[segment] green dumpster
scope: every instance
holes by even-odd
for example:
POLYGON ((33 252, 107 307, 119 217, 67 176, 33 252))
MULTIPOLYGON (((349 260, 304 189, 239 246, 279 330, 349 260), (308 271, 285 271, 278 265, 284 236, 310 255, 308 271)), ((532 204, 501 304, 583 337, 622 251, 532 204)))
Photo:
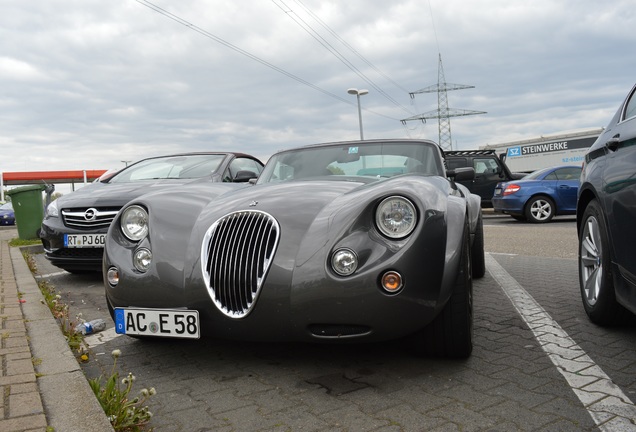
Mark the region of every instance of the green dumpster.
POLYGON ((42 197, 42 192, 46 186, 43 185, 32 185, 28 186, 20 187, 7 191, 11 199, 15 215, 19 238, 23 240, 37 239, 39 230, 44 216, 44 209, 42 197))

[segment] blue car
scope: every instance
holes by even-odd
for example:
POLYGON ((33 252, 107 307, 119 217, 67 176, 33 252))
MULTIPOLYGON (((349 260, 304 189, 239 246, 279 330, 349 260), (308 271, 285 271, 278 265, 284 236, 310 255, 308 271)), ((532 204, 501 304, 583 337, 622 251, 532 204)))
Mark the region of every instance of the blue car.
POLYGON ((0 225, 15 225, 15 217, 13 208, 11 202, 7 202, 7 203, 0 205, 0 225))
POLYGON ((534 172, 519 180, 497 183, 492 200, 493 207, 496 212, 507 214, 518 220, 536 223, 547 223, 556 215, 571 215, 576 214, 577 195, 582 168, 578 166, 558 166, 542 169, 534 172))

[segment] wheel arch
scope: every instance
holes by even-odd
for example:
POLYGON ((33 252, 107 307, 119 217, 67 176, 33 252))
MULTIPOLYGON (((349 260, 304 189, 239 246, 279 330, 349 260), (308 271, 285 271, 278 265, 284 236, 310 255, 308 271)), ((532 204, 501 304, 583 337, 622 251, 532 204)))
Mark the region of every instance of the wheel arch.
POLYGON ((581 228, 583 214, 589 203, 593 200, 598 198, 596 192, 590 187, 581 188, 581 190, 577 201, 576 214, 577 233, 579 233, 581 228))

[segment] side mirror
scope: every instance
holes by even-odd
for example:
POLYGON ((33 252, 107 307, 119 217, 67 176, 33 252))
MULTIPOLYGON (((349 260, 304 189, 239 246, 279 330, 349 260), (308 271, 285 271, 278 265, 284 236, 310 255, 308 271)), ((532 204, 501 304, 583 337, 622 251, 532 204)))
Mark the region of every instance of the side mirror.
POLYGON ((475 171, 473 167, 461 167, 453 170, 447 170, 446 174, 450 178, 455 181, 469 181, 475 179, 475 171))
POLYGON ((248 182, 252 179, 254 179, 259 178, 257 174, 251 171, 246 170, 242 170, 237 172, 236 176, 234 177, 233 182, 241 183, 244 182, 248 182))

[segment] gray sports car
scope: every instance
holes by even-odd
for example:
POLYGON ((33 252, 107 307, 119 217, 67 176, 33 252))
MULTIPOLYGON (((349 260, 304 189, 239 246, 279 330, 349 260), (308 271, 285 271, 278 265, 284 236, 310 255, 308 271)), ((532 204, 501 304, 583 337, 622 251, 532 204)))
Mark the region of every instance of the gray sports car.
POLYGON ((485 272, 480 198, 455 182, 475 176, 472 167, 446 171, 443 152, 434 142, 421 140, 373 140, 322 144, 283 151, 272 156, 254 186, 238 190, 222 183, 204 183, 181 189, 181 193, 159 192, 138 197, 122 209, 109 229, 105 245, 103 267, 106 296, 118 333, 141 337, 156 336, 194 338, 205 336, 243 340, 349 342, 407 338, 418 352, 453 357, 467 357, 472 351, 472 277, 481 277, 485 272))

